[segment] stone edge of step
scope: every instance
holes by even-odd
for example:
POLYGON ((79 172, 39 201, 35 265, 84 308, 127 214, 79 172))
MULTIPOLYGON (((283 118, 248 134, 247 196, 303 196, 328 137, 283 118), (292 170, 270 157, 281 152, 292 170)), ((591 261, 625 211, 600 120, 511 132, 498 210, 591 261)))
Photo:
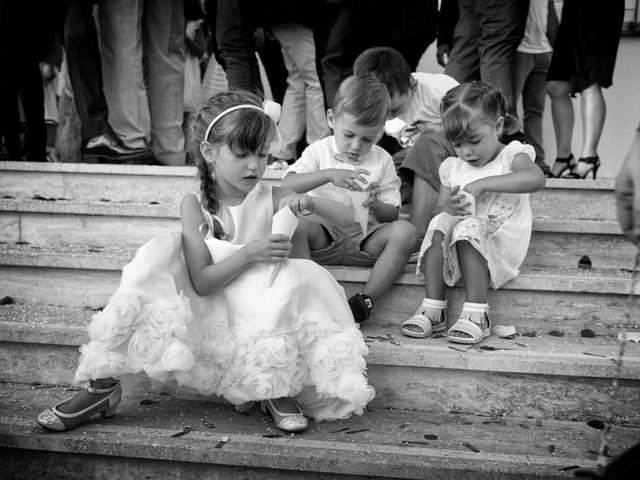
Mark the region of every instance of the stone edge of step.
MULTIPOLYGON (((45 246, 23 245, 0 243, 0 266, 34 267, 113 271, 120 271, 134 256, 135 248, 106 247, 89 245, 45 246)), ((616 270, 586 270, 575 268, 554 268, 524 267, 518 277, 504 285, 503 289, 574 292, 593 293, 628 294, 631 283, 631 272, 616 270)), ((327 268, 339 282, 365 283, 370 273, 370 268, 335 266, 328 266, 327 268)), ((416 278, 414 264, 408 264, 396 284, 422 287, 423 283, 416 278)), ((636 286, 636 294, 640 293, 640 286, 636 286)))
MULTIPOLYGON (((104 174, 167 176, 195 177, 196 168, 192 166, 175 166, 171 167, 163 166, 91 164, 77 163, 44 163, 14 162, 2 161, 0 165, 0 171, 32 173, 61 173, 72 174, 76 173, 87 174, 97 173, 104 174)), ((580 189, 613 190, 615 180, 611 177, 594 180, 554 179, 547 179, 547 188, 572 189, 570 190, 580 189)), ((285 170, 273 170, 267 169, 263 177, 268 180, 280 180, 284 174, 285 170)))
MULTIPOLYGON (((362 327, 363 337, 371 349, 366 361, 372 365, 430 368, 527 374, 560 375, 570 377, 587 377, 610 378, 616 373, 614 361, 618 346, 617 340, 612 337, 585 339, 570 335, 563 338, 544 335, 534 338, 517 337, 513 340, 496 338, 495 334, 478 346, 467 346, 450 343, 445 338, 429 339, 416 339, 404 337, 397 328, 373 324, 362 327)), ((22 305, 18 307, 0 306, 0 341, 7 343, 28 343, 76 348, 88 341, 86 326, 95 312, 81 308, 34 305, 22 305)), ((623 379, 640 380, 640 358, 635 347, 630 344, 623 366, 623 379)))
MULTIPOLYGON (((44 214, 131 217, 143 217, 179 219, 179 210, 175 205, 137 202, 87 201, 57 199, 52 201, 33 199, 14 199, 0 198, 0 212, 20 214, 27 213, 44 214)), ((622 235, 618 223, 613 219, 592 219, 588 218, 560 220, 544 216, 534 217, 533 230, 540 232, 575 233, 582 233, 622 235)))

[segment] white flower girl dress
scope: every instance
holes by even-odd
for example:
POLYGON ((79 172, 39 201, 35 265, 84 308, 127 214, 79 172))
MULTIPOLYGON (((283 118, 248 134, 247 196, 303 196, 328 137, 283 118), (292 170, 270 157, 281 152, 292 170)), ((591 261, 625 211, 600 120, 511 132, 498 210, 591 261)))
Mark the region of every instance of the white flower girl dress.
MULTIPOLYGON (((134 259, 124 267, 120 285, 103 310, 95 315, 89 327, 90 342, 82 347, 76 382, 145 372, 152 381, 172 384, 181 390, 221 396, 233 404, 282 397, 294 397, 305 415, 318 421, 348 418, 352 413, 361 414, 365 406, 375 395, 374 389, 367 384, 365 357, 367 350, 362 335, 354 322, 342 288, 327 270, 309 260, 285 259, 272 285, 268 288, 269 263, 257 264, 244 271, 222 290, 206 296, 200 296, 193 290, 182 250, 181 232, 155 237, 139 249, 134 259)), ((220 262, 245 244, 270 234, 273 212, 272 191, 270 185, 258 184, 239 206, 223 208, 222 219, 230 231, 225 241, 208 236, 205 240, 214 262, 220 262)))

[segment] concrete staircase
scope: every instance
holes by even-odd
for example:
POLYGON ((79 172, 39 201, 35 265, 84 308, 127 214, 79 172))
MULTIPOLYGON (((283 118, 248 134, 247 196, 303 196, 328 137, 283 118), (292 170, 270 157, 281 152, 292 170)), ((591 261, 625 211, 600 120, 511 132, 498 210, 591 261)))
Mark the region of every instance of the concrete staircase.
MULTIPOLYGON (((419 340, 402 337, 397 326, 414 311, 424 294, 410 264, 394 289, 376 304, 374 316, 362 327, 369 346, 369 378, 378 393, 365 416, 336 423, 315 425, 302 435, 282 437, 256 412, 243 416, 220 404, 147 393, 143 388, 130 388, 115 420, 88 423, 72 432, 52 435, 41 430, 34 421, 37 412, 67 395, 64 386, 71 382, 88 321, 117 287, 121 270, 141 244, 157 233, 179 229, 178 205, 185 192, 197 190, 194 168, 0 162, 0 298, 10 296, 16 303, 0 306, 0 376, 0 396, 7 405, 1 412, 0 445, 12 460, 4 464, 10 478, 30 478, 44 473, 32 459, 70 478, 107 478, 110 470, 129 477, 170 478, 199 475, 214 478, 538 478, 567 477, 574 466, 593 467, 601 431, 586 425, 614 413, 612 454, 617 454, 640 439, 640 344, 627 342, 618 393, 613 401, 609 394, 618 350, 617 335, 624 322, 632 332, 640 332, 637 307, 628 323, 624 314, 630 287, 634 248, 623 240, 615 221, 612 180, 580 181, 552 180, 531 198, 535 219, 531 247, 520 276, 490 296, 493 323, 517 327, 515 339, 492 337, 477 347, 456 346, 441 338, 419 340), (578 269, 578 261, 587 254, 593 268, 578 269), (173 432, 188 425, 193 432, 174 438, 173 432), (223 434, 231 438, 227 445, 215 448, 223 434), (205 418, 217 426, 213 431, 199 421, 205 418), (153 407, 138 402, 152 397, 153 407)), ((339 267, 329 269, 350 294, 359 290, 369 275, 366 269, 339 267)), ((461 287, 450 290, 450 318, 455 318, 464 299, 461 287)), ((267 172, 266 181, 279 182, 279 172, 267 172)))

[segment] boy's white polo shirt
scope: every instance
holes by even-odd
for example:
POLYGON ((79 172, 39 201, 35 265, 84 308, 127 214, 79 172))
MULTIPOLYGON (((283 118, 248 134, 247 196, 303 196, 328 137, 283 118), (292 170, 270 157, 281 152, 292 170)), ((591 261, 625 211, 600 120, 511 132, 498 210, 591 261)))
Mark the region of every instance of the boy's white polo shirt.
MULTIPOLYGON (((298 173, 312 173, 327 169, 341 169, 354 170, 360 168, 368 170, 371 175, 364 175, 370 183, 376 181, 382 190, 378 197, 381 202, 397 207, 401 206, 400 188, 401 182, 396 172, 393 160, 390 154, 377 145, 373 145, 372 149, 365 155, 359 158, 358 162, 347 162, 337 159, 333 156, 339 152, 333 135, 315 142, 306 148, 299 159, 287 169, 285 175, 291 172, 298 173)), ((331 199, 346 205, 350 204, 349 190, 336 186, 329 182, 308 192, 311 195, 331 199)))
POLYGON ((424 121, 438 124, 441 122, 440 111, 440 104, 443 98, 450 89, 455 87, 459 84, 456 80, 449 76, 444 74, 433 74, 420 72, 412 73, 413 78, 417 81, 416 90, 409 107, 408 111, 397 117, 410 124, 416 121, 424 121))

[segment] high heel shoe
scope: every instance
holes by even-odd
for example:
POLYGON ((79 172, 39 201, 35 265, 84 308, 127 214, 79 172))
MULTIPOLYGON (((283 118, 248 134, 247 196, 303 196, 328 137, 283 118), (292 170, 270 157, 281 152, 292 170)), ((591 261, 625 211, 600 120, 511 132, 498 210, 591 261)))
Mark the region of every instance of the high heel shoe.
POLYGON ((265 414, 269 412, 273 419, 275 427, 286 432, 300 432, 305 430, 308 426, 308 419, 303 414, 296 402, 291 399, 291 400, 299 412, 293 413, 286 413, 279 411, 272 399, 261 401, 260 405, 261 411, 265 414))
POLYGON ((577 163, 573 154, 572 153, 567 157, 563 158, 559 157, 556 158, 553 166, 549 174, 551 178, 561 178, 562 174, 566 171, 572 169, 577 163), (559 173, 554 173, 555 166, 561 164, 565 165, 557 172, 559 173))
POLYGON ((97 388, 91 385, 86 390, 92 394, 109 394, 90 406, 80 411, 73 413, 63 413, 58 410, 58 407, 69 400, 68 399, 57 404, 53 407, 44 411, 38 415, 37 421, 41 426, 50 430, 59 431, 64 431, 72 429, 76 427, 94 415, 98 413, 104 418, 109 418, 115 416, 115 410, 121 400, 122 394, 122 389, 119 381, 110 388, 97 388))
POLYGON ((596 179, 596 175, 601 163, 598 155, 586 157, 579 158, 577 163, 572 169, 571 173, 567 174, 567 178, 580 179, 585 179, 589 173, 592 173, 594 181, 596 179), (589 168, 581 175, 575 172, 580 164, 581 163, 591 165, 591 168, 589 168))

